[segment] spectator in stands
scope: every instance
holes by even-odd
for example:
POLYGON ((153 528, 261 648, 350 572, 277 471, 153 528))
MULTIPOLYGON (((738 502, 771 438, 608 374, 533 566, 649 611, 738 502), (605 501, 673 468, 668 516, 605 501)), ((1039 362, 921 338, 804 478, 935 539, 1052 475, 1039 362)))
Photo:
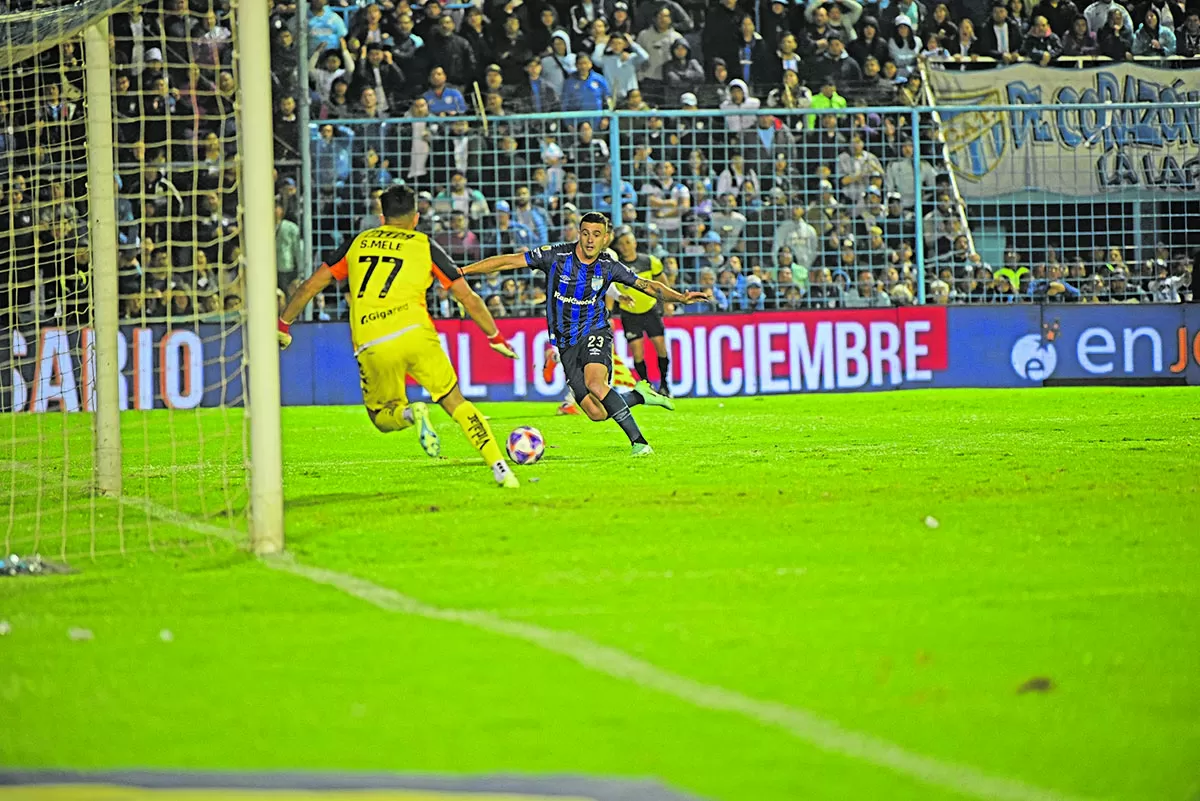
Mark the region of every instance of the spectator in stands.
POLYGON ((568 15, 568 22, 570 26, 570 35, 577 44, 590 34, 593 23, 598 19, 604 19, 603 0, 581 0, 569 8, 568 15))
POLYGON ((411 13, 399 13, 397 20, 398 32, 395 36, 393 50, 395 63, 407 77, 426 74, 427 67, 420 63, 425 43, 423 38, 415 33, 415 24, 411 13))
POLYGON ((951 17, 948 6, 944 3, 938 3, 934 8, 931 16, 922 21, 918 29, 918 35, 921 41, 926 41, 931 33, 936 36, 941 47, 950 48, 958 38, 958 27, 951 17))
POLYGON ((349 80, 354 68, 354 61, 349 51, 344 48, 330 49, 323 52, 317 51, 310 60, 310 83, 323 102, 329 99, 333 81, 343 77, 349 80))
POLYGON ((435 116, 449 116, 466 114, 468 109, 465 99, 459 90, 448 84, 447 72, 441 65, 432 67, 429 73, 429 90, 425 92, 423 96, 426 101, 430 115, 435 116))
POLYGON ((767 59, 766 64, 762 70, 764 82, 773 86, 778 87, 784 81, 784 74, 788 71, 793 71, 798 75, 803 67, 802 55, 797 50, 797 39, 795 35, 786 31, 780 38, 774 51, 767 59))
POLYGON ((561 102, 557 93, 543 76, 542 58, 535 55, 530 57, 525 66, 526 79, 517 86, 514 92, 514 108, 521 113, 542 113, 556 111, 560 108, 561 102))
MULTIPOLYGON (((593 61, 601 70, 608 84, 615 102, 621 102, 630 92, 638 89, 638 73, 648 61, 649 56, 646 50, 637 42, 624 34, 617 34, 604 41, 598 41, 592 55, 593 61)), ((661 65, 658 72, 661 76, 661 65)))
POLYGON ((452 258, 459 264, 468 264, 481 260, 481 247, 477 235, 469 229, 467 215, 455 208, 450 215, 450 226, 449 230, 434 235, 434 240, 443 247, 452 258))
POLYGON ((717 4, 708 10, 705 24, 702 34, 702 51, 711 68, 717 59, 721 59, 727 66, 739 63, 738 50, 742 40, 741 31, 741 19, 746 14, 739 8, 738 0, 720 0, 717 4))
POLYGON ((977 62, 980 56, 980 50, 974 24, 970 18, 965 18, 959 24, 959 32, 955 40, 948 48, 951 60, 959 65, 968 62, 977 62))
POLYGON ((721 237, 723 251, 730 254, 746 250, 743 237, 747 222, 746 216, 737 210, 737 199, 735 194, 730 191, 720 196, 720 202, 711 215, 711 226, 721 237))
POLYGON ((1084 9, 1084 15, 1088 22, 1089 30, 1096 35, 1098 40, 1103 29, 1109 26, 1111 11, 1119 8, 1124 14, 1123 21, 1131 38, 1133 34, 1132 18, 1125 7, 1116 0, 1095 0, 1084 9))
POLYGON ((710 78, 704 84, 699 87, 696 93, 698 97, 698 106, 708 109, 720 108, 722 104, 728 100, 730 95, 728 90, 729 76, 724 59, 716 59, 712 62, 710 78))
POLYGON ((1007 64, 1017 61, 1020 57, 1022 38, 1016 23, 1008 18, 1008 10, 1005 0, 993 0, 991 19, 979 35, 980 54, 1007 64))
POLYGON ((568 149, 567 162, 572 165, 579 178, 582 191, 587 192, 591 191, 592 183, 599 173, 601 166, 610 163, 610 155, 607 141, 595 135, 592 123, 585 120, 578 125, 574 141, 568 149))
POLYGON ((1021 56, 1042 66, 1047 66, 1062 53, 1062 44, 1059 38, 1051 29, 1045 16, 1038 15, 1034 17, 1028 34, 1022 42, 1021 56))
POLYGON ((523 71, 524 65, 531 56, 536 55, 533 49, 529 44, 521 27, 521 21, 515 14, 505 19, 503 25, 503 34, 495 44, 496 60, 502 68, 505 80, 512 84, 520 81, 523 71))
POLYGON ((427 0, 418 7, 421 13, 415 30, 427 43, 436 38, 441 26, 442 17, 451 16, 443 13, 443 0, 427 0))
POLYGON ((1098 45, 1095 35, 1089 31, 1086 18, 1081 14, 1074 19, 1071 28, 1063 38, 1063 56, 1075 56, 1090 57, 1098 54, 1098 45))
POLYGON ((1169 57, 1174 55, 1176 50, 1176 35, 1170 26, 1161 24, 1158 11, 1151 7, 1145 11, 1142 23, 1137 31, 1132 44, 1132 54, 1139 56, 1152 56, 1169 57))
POLYGON ((434 200, 434 208, 440 215, 448 215, 455 209, 464 212, 472 223, 476 224, 489 212, 487 200, 481 191, 468 187, 467 178, 464 172, 457 171, 452 175, 450 187, 437 195, 434 200))
MULTIPOLYGON (((298 276, 303 250, 299 226, 284 216, 284 204, 277 201, 275 207, 276 265, 278 276, 278 286, 284 289, 290 281, 298 276)), ((202 255, 204 251, 198 251, 202 255)))
POLYGON ((921 46, 915 35, 911 20, 905 14, 896 18, 894 31, 888 42, 890 60, 895 64, 899 74, 906 75, 914 68, 921 50, 921 46))
POLYGON ((680 37, 671 43, 671 60, 664 64, 662 70, 663 79, 668 90, 668 97, 674 97, 682 89, 691 90, 703 84, 705 79, 703 68, 698 60, 691 56, 691 48, 686 38, 680 37))
POLYGON ((791 218, 776 229, 772 246, 776 253, 786 248, 794 259, 793 270, 802 268, 806 272, 814 263, 819 252, 820 244, 818 234, 805 218, 805 207, 797 202, 791 209, 791 218))
POLYGON ((496 255, 501 253, 518 252, 524 250, 532 250, 534 246, 534 240, 532 232, 525 226, 513 220, 511 214, 511 207, 508 201, 500 200, 495 204, 496 218, 496 229, 490 243, 490 247, 486 255, 496 255))
POLYGON ((726 130, 735 133, 750 129, 755 125, 755 116, 746 112, 756 110, 760 107, 761 103, 758 98, 752 96, 746 81, 738 78, 729 82, 729 99, 721 103, 720 108, 730 112, 744 112, 726 114, 725 123, 726 130))
MULTIPOLYGON (((611 163, 606 162, 600 165, 599 177, 593 183, 591 209, 603 211, 611 209, 613 205, 611 175, 611 163)), ((636 206, 639 199, 631 182, 621 179, 619 195, 619 203, 630 203, 636 206)))
POLYGON ((754 275, 746 277, 744 293, 740 295, 738 300, 739 310, 744 312, 751 311, 762 311, 766 309, 766 298, 762 279, 754 275))
MULTIPOLYGON (((673 47, 677 41, 685 41, 683 35, 675 26, 671 8, 663 3, 654 15, 652 25, 637 33, 636 44, 646 55, 641 72, 642 76, 655 84, 664 81, 663 67, 671 60, 673 47)), ((606 69, 605 75, 613 82, 606 69)), ((642 5, 648 7, 650 2, 642 5)))
POLYGON ((376 41, 364 46, 356 68, 350 94, 361 98, 362 90, 367 87, 374 89, 377 105, 383 117, 392 116, 389 112, 398 109, 405 91, 405 76, 393 62, 392 52, 376 41))
POLYGON ((936 168, 927 160, 921 159, 919 163, 920 176, 919 187, 914 170, 913 160, 915 149, 911 138, 906 135, 901 140, 900 154, 888 164, 885 176, 885 188, 888 193, 895 193, 903 196, 903 208, 912 208, 915 203, 916 193, 923 189, 933 191, 936 187, 936 168))
POLYGON ((338 49, 345 47, 344 39, 349 32, 341 15, 332 9, 327 7, 325 0, 310 0, 308 22, 309 34, 309 47, 316 51, 338 49))
POLYGON ((827 50, 829 38, 841 35, 841 32, 835 29, 829 24, 827 7, 818 2, 813 8, 811 14, 806 9, 805 18, 809 23, 802 34, 813 43, 813 53, 819 56, 827 50))
MULTIPOLYGON (((609 107, 612 97, 612 91, 605 77, 593 71, 593 61, 587 53, 581 53, 576 56, 576 74, 567 78, 564 84, 562 95, 562 111, 599 111, 609 107)), ((593 118, 590 122, 594 129, 597 125, 607 128, 607 119, 593 118)))
POLYGON ((769 78, 766 70, 769 53, 761 35, 756 32, 754 20, 750 15, 742 17, 740 24, 741 37, 738 43, 737 54, 734 70, 736 76, 750 85, 757 86, 765 83, 769 78))
POLYGON ((386 113, 379 106, 376 91, 370 87, 366 87, 361 90, 357 101, 351 110, 351 116, 357 119, 382 119, 386 117, 386 113))
POLYGON ((558 12, 553 6, 543 5, 539 11, 537 20, 531 22, 531 26, 525 34, 526 45, 532 55, 543 56, 550 52, 552 35, 555 31, 563 29, 558 16, 558 12))
POLYGON ((717 178, 716 193, 720 197, 731 192, 736 194, 741 192, 741 187, 748 181, 758 190, 760 183, 759 175, 753 167, 747 168, 743 151, 739 148, 733 150, 730 154, 730 161, 717 178))
POLYGON ((1176 33, 1177 45, 1177 55, 1190 58, 1200 56, 1200 8, 1194 7, 1186 11, 1185 22, 1178 29, 1176 33))
POLYGON ((575 54, 571 52, 571 43, 569 35, 564 31, 557 31, 552 35, 551 48, 551 53, 541 59, 542 71, 542 78, 557 95, 561 98, 566 80, 574 75, 577 71, 575 54))
POLYGON ((645 198, 650 212, 648 221, 656 224, 664 242, 675 243, 680 239, 683 215, 691 208, 691 196, 687 186, 675 179, 675 168, 671 161, 662 161, 655 166, 655 179, 647 182, 639 191, 639 196, 645 198))
POLYGON ((845 291, 842 305, 846 308, 882 308, 891 306, 891 299, 879 286, 870 270, 860 270, 857 274, 857 283, 845 291))
POLYGON ((852 134, 849 150, 840 154, 837 161, 837 176, 846 202, 853 203, 857 202, 868 185, 868 177, 872 175, 884 175, 884 170, 878 157, 865 149, 865 142, 861 133, 852 134))
POLYGON ((633 19, 630 15, 630 8, 628 3, 623 0, 614 4, 608 27, 609 34, 624 33, 630 35, 634 35, 633 19))
POLYGON ((792 32, 788 9, 788 0, 771 0, 760 19, 760 30, 769 52, 779 51, 781 41, 784 35, 792 32))
POLYGON ((532 234, 534 248, 549 244, 549 220, 545 210, 534 206, 532 202, 532 192, 526 184, 518 187, 513 205, 515 206, 514 216, 516 221, 527 228, 532 234))
POLYGON ((373 43, 378 44, 390 50, 394 45, 394 38, 398 31, 393 18, 385 18, 382 11, 377 3, 371 2, 356 13, 349 28, 348 42, 352 48, 359 48, 373 43))
POLYGON ((1051 31, 1061 39, 1070 29, 1079 13, 1078 9, 1072 0, 1041 0, 1032 10, 1033 23, 1031 23, 1031 29, 1036 22, 1036 17, 1041 16, 1046 19, 1051 31))
POLYGON ((828 48, 822 57, 818 60, 819 65, 813 65, 813 70, 820 75, 821 81, 832 80, 838 87, 843 87, 852 94, 862 83, 863 77, 862 71, 857 62, 852 59, 846 51, 844 42, 838 37, 829 38, 828 48))
MULTIPOLYGON (((830 74, 820 81, 820 92, 812 97, 811 104, 812 109, 842 109, 847 108, 847 101, 838 91, 836 83, 830 74)), ((807 124, 810 129, 816 127, 818 123, 815 115, 809 115, 807 124)), ((834 115, 824 115, 823 119, 827 117, 833 120, 835 129, 838 117, 834 115)))
POLYGON ((883 33, 894 32, 898 24, 898 19, 902 16, 907 17, 914 32, 924 23, 928 15, 926 5, 918 0, 897 0, 889 3, 878 13, 883 33))
MULTIPOLYGON (((457 34, 454 20, 448 13, 440 17, 437 28, 425 41, 422 54, 427 63, 442 67, 445 73, 447 82, 457 86, 468 86, 477 78, 479 66, 476 62, 474 52, 467 40, 457 34)), ((437 6, 431 0, 425 7, 437 6)), ((519 63, 516 67, 518 76, 520 71, 519 63)), ((497 52, 504 48, 500 45, 497 52)))
POLYGON ((1128 17, 1123 8, 1118 7, 1110 10, 1107 24, 1101 29, 1097 36, 1100 54, 1116 61, 1122 61, 1132 56, 1133 37, 1129 27, 1128 17))
POLYGON ((848 44, 847 50, 865 71, 867 58, 874 57, 880 64, 890 57, 887 39, 880 35, 878 20, 872 16, 862 17, 862 34, 848 44))

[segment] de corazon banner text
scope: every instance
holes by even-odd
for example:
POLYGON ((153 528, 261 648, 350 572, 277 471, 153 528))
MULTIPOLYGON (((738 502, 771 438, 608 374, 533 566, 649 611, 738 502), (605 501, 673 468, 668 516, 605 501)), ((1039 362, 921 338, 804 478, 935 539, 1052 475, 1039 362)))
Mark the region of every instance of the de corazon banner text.
POLYGON ((1172 70, 1134 64, 1113 64, 1086 70, 1050 69, 1024 64, 982 71, 929 69, 930 84, 943 119, 951 159, 962 193, 969 198, 987 198, 1034 190, 1074 196, 1104 195, 1130 190, 1200 191, 1200 70, 1172 70), (1140 109, 1085 108, 1080 105, 1115 103, 1144 104, 1140 109), (990 109, 986 106, 1012 106, 1007 110, 990 109))

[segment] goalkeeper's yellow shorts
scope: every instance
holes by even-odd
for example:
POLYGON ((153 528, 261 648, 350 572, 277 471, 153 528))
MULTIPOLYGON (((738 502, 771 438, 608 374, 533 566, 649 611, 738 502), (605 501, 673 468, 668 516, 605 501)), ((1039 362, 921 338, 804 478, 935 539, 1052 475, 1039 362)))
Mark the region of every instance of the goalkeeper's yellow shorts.
POLYGON ((424 325, 413 325, 359 347, 356 352, 364 404, 368 410, 377 411, 388 406, 408 404, 406 392, 406 376, 411 376, 429 392, 434 401, 440 401, 458 384, 458 378, 434 328, 424 325))

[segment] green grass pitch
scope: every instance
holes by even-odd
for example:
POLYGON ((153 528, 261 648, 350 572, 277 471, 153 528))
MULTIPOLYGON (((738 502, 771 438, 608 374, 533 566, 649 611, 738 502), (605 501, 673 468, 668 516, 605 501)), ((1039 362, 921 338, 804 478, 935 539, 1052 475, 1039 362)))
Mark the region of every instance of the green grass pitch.
MULTIPOLYGON (((1166 388, 920 392, 679 401, 679 411, 634 410, 658 455, 634 461, 617 426, 554 416, 552 404, 481 404, 499 437, 521 423, 541 428, 550 445, 543 463, 519 469, 521 490, 501 492, 445 413, 435 411, 445 458, 429 461, 410 432, 378 436, 359 408, 284 410, 288 546, 298 562, 357 576, 439 608, 471 610, 583 637, 684 677, 805 710, 925 756, 1046 789, 1055 798, 1195 801, 1200 784, 1200 393, 1166 388), (1049 679, 1048 692, 1017 691, 1034 677, 1049 679)), ((828 753, 777 728, 608 676, 531 644, 457 623, 389 612, 332 588, 268 568, 232 544, 155 519, 150 537, 137 504, 124 507, 128 555, 114 557, 112 535, 102 534, 94 560, 78 528, 111 526, 116 505, 89 502, 83 488, 88 419, 82 416, 2 421, 17 440, 0 453, 0 495, 9 494, 12 548, 28 547, 35 521, 51 556, 64 541, 75 575, 0 580, 0 618, 12 626, 0 640, 0 766, 87 768, 134 767, 569 773, 656 777, 682 791, 721 801, 963 798, 863 760, 828 753), (50 458, 67 443, 77 455, 65 480, 50 458), (32 468, 46 476, 39 518, 33 517, 32 468), (70 627, 90 628, 93 641, 71 641, 70 627)), ((215 472, 194 467, 197 434, 204 430, 210 463, 225 433, 236 473, 241 421, 211 413, 127 415, 131 491, 228 527, 215 472)))

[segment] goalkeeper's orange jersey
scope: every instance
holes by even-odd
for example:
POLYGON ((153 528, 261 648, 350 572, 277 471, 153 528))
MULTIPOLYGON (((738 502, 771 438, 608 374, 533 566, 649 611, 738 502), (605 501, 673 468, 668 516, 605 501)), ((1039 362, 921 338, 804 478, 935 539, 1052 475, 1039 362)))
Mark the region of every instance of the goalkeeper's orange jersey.
POLYGON ((346 242, 325 262, 337 280, 346 280, 353 343, 356 350, 414 327, 434 328, 427 309, 426 292, 435 276, 445 288, 462 275, 455 263, 442 247, 422 233, 392 225, 385 225, 359 233, 346 242))

